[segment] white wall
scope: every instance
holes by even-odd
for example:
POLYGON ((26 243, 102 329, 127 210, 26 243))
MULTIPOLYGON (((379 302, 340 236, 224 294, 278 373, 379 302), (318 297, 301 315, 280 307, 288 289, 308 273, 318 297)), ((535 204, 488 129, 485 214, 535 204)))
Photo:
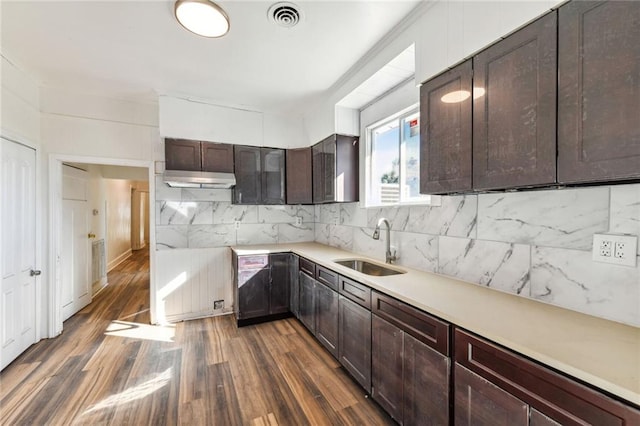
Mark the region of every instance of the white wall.
POLYGON ((7 138, 28 145, 36 150, 36 268, 42 270, 42 275, 36 278, 36 295, 39 305, 36 315, 37 327, 35 338, 39 339, 48 335, 47 325, 48 305, 48 276, 49 270, 47 262, 46 240, 41 237, 47 233, 47 205, 43 189, 47 181, 42 172, 46 159, 42 154, 40 132, 40 98, 38 82, 34 77, 2 55, 0 66, 1 85, 0 83, 0 130, 2 135, 7 138))
POLYGON ((559 4, 558 0, 533 0, 529 1, 509 0, 485 1, 436 0, 428 2, 423 2, 361 59, 331 88, 304 113, 305 131, 308 144, 316 143, 336 130, 340 126, 336 123, 335 108, 336 103, 348 94, 409 46, 415 42, 416 67, 415 78, 416 86, 470 56, 479 50, 529 22, 559 4))
POLYGON ((210 103, 167 96, 159 96, 159 122, 160 134, 164 137, 172 137, 235 144, 289 148, 305 146, 302 117, 278 115, 269 113, 216 105, 210 103))
POLYGON ((150 102, 136 102, 76 93, 43 87, 40 92, 42 111, 42 143, 48 153, 96 157, 141 160, 152 160, 155 152, 159 151, 158 122, 157 104, 150 102))
POLYGON ((131 194, 132 182, 127 180, 105 179, 107 210, 106 214, 107 224, 106 228, 107 232, 106 236, 107 248, 107 269, 111 270, 125 259, 131 255, 131 194))
POLYGON ((4 135, 10 138, 30 142, 37 145, 40 140, 40 97, 37 81, 2 56, 1 63, 1 81, 0 124, 4 135))

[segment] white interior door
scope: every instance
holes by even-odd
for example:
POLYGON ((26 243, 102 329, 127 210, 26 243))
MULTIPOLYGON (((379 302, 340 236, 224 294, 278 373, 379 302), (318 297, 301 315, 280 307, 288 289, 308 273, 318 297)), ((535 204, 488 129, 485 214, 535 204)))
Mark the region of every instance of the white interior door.
POLYGON ((2 279, 0 299, 0 370, 5 367, 32 344, 36 342, 36 281, 35 248, 35 178, 36 174, 35 163, 35 150, 2 138, 0 152, 1 163, 0 184, 1 203, 0 208, 0 249, 1 267, 0 272, 2 279))
POLYGON ((88 193, 89 177, 86 171, 63 165, 63 200, 61 258, 62 274, 62 293, 61 297, 63 320, 67 319, 91 302, 90 256, 89 219, 88 193))

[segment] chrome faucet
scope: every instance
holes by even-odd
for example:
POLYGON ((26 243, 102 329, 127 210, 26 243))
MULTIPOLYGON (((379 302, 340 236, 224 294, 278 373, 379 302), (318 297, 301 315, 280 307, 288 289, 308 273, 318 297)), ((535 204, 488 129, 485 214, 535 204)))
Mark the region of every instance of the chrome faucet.
POLYGON ((397 260, 396 254, 396 250, 391 251, 390 238, 390 229, 391 227, 389 221, 385 218, 380 218, 372 236, 372 239, 379 240, 380 234, 380 226, 384 223, 386 226, 386 254, 385 252, 386 259, 386 263, 390 264, 397 260))

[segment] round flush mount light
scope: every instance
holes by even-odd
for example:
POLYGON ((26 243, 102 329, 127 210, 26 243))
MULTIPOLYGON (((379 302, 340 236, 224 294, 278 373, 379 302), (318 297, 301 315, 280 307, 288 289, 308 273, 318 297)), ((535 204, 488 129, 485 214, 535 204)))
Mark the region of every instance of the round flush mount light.
POLYGON ((188 30, 200 36, 212 38, 220 37, 226 34, 229 30, 230 25, 228 16, 221 7, 209 0, 176 0, 174 11, 176 18, 181 25, 188 30))

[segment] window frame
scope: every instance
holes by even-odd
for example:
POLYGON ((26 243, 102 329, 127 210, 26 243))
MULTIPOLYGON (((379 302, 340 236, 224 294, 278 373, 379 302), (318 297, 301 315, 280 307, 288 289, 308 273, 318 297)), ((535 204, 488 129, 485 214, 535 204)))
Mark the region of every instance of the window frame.
POLYGON ((417 113, 420 114, 419 103, 416 103, 393 114, 385 118, 374 122, 365 126, 365 142, 366 147, 365 156, 365 208, 395 207, 402 206, 438 205, 439 197, 435 197, 427 194, 422 194, 423 198, 416 200, 402 201, 402 191, 400 188, 398 202, 392 203, 383 203, 374 201, 372 180, 374 155, 373 148, 374 132, 377 128, 395 121, 398 123, 399 130, 398 151, 398 157, 400 161, 398 168, 398 180, 401 189, 403 182, 403 175, 402 170, 406 168, 403 163, 405 148, 402 142, 404 133, 402 120, 417 113))

